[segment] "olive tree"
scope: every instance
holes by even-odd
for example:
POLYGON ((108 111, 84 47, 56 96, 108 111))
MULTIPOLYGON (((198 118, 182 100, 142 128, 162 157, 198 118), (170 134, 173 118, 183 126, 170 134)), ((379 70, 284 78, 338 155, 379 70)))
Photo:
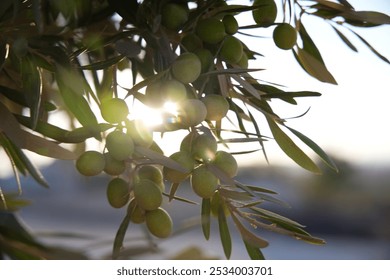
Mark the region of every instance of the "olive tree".
MULTIPOLYGON (((383 61, 390 63, 359 34, 360 29, 390 24, 390 17, 380 12, 358 11, 346 0, 331 1, 325 0, 259 0, 243 3, 221 0, 200 1, 182 0, 145 1, 97 0, 3 0, 0 5, 0 145, 7 156, 18 183, 20 175, 33 177, 43 187, 49 186, 24 150, 60 160, 74 160, 76 169, 84 176, 95 176, 103 173, 112 178, 107 187, 107 201, 113 208, 124 208, 123 219, 113 240, 112 258, 119 258, 130 223, 145 224, 150 234, 158 238, 168 238, 173 231, 173 222, 163 203, 178 201, 198 205, 201 225, 205 239, 209 239, 212 221, 217 223, 224 253, 228 259, 232 251, 231 230, 239 232, 250 259, 264 259, 261 249, 269 244, 255 229, 260 228, 315 244, 324 244, 323 240, 310 235, 299 223, 263 208, 263 202, 282 204, 273 190, 241 182, 236 178, 239 168, 235 155, 259 151, 268 162, 265 141, 276 141, 282 151, 302 168, 314 173, 322 173, 316 163, 300 146, 311 149, 330 168, 337 172, 337 168, 330 157, 311 139, 288 125, 271 105, 273 99, 294 105, 301 98, 321 96, 318 91, 292 91, 274 82, 256 79, 254 73, 263 70, 252 66, 262 52, 261 44, 248 45, 245 36, 260 36, 271 31, 275 48, 288 52, 311 77, 325 83, 336 84, 336 79, 328 69, 320 51, 304 26, 305 18, 320 17, 352 51, 357 51, 349 37, 355 36, 383 61), (169 154, 155 140, 157 136, 179 133, 186 132, 175 153, 169 154), (160 113, 160 120, 152 125, 134 115, 135 107, 152 108, 160 113), (177 196, 176 192, 184 182, 189 182, 200 203, 177 196), (67 119, 63 124, 53 123, 49 117, 57 112, 63 112, 67 119), (85 143, 92 140, 101 143, 101 149, 89 149, 85 143), (257 143, 258 149, 246 150, 248 142, 257 143), (242 14, 249 20, 244 23, 237 20, 242 14), (234 142, 241 150, 229 149, 234 142), (265 126, 270 135, 263 134, 265 126)), ((43 245, 38 243, 18 222, 11 213, 23 206, 17 196, 7 193, 1 185, 0 195, 0 255, 12 258, 50 258, 43 245)))

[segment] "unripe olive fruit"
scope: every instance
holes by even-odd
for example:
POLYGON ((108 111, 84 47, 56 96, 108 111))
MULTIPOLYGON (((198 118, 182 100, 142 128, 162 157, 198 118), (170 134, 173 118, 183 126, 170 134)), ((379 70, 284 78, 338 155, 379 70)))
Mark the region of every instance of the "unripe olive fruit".
POLYGON ((128 117, 129 111, 128 107, 126 103, 123 99, 117 98, 113 98, 102 102, 100 108, 102 116, 107 122, 112 123, 119 123, 123 121, 128 117))
POLYGON ((174 102, 178 102, 182 100, 186 99, 187 93, 186 86, 185 88, 184 84, 174 79, 169 79, 171 80, 166 80, 161 83, 161 87, 160 90, 164 103, 169 101, 174 102))
POLYGON ((171 218, 167 211, 166 211, 162 208, 158 208, 156 209, 151 211, 147 211, 146 214, 146 224, 148 229, 150 233, 157 237, 161 238, 165 238, 171 235, 173 227, 173 223, 171 218))
POLYGON ((217 142, 213 136, 212 135, 202 134, 195 138, 192 143, 192 147, 191 152, 195 159, 197 159, 201 160, 205 162, 211 161, 215 156, 215 154, 217 150, 217 142))
POLYGON ((146 218, 146 211, 140 207, 138 205, 135 199, 134 198, 130 201, 127 211, 130 216, 130 219, 133 223, 138 224, 145 222, 146 218))
POLYGON ((225 117, 229 109, 229 104, 227 100, 223 96, 215 94, 209 94, 204 97, 200 100, 205 104, 207 111, 206 120, 211 120, 218 121, 225 117))
POLYGON ((148 179, 140 179, 135 182, 133 186, 135 200, 136 200, 137 204, 140 207, 145 210, 152 210, 156 209, 161 205, 162 201, 162 194, 161 190, 158 185, 154 182, 148 179))
POLYGON ((265 27, 269 26, 274 23, 277 15, 277 8, 276 3, 272 0, 255 0, 253 5, 255 6, 258 5, 262 5, 260 7, 252 11, 252 15, 255 22, 259 25, 265 27))
POLYGON ((209 71, 213 63, 214 58, 210 50, 204 48, 200 48, 194 51, 194 52, 198 57, 201 62, 201 72, 203 73, 209 71))
POLYGON ((184 128, 186 128, 200 124, 201 122, 205 120, 207 114, 207 110, 205 105, 204 104, 204 103, 197 99, 188 99, 179 103, 177 112, 178 116, 178 121, 180 125, 184 128))
POLYGON ((220 42, 226 36, 224 24, 218 19, 216 18, 208 18, 200 20, 197 24, 196 29, 196 33, 203 42, 210 44, 216 44, 220 42))
POLYGON ((147 86, 145 90, 145 97, 142 101, 144 104, 150 107, 157 108, 161 107, 163 105, 164 101, 163 97, 161 93, 162 82, 160 81, 155 81, 147 86))
POLYGON ((112 157, 117 160, 124 160, 131 156, 134 151, 134 144, 132 139, 131 136, 121 131, 117 130, 108 134, 106 140, 106 147, 112 157))
POLYGON ((165 179, 173 183, 179 183, 183 181, 190 175, 193 168, 194 168, 195 162, 192 156, 187 152, 183 151, 179 151, 168 157, 181 165, 184 169, 188 170, 188 172, 183 172, 164 166, 163 171, 164 179, 165 179))
POLYGON ((244 50, 240 59, 237 63, 237 65, 244 69, 247 69, 248 67, 248 57, 245 51, 244 50))
POLYGON ((201 72, 201 62, 198 57, 198 56, 193 53, 188 52, 182 54, 178 57, 176 59, 171 66, 171 70, 174 77, 176 79, 184 84, 194 82, 199 76, 201 72))
POLYGON ((238 171, 238 166, 237 162, 234 157, 230 153, 223 151, 217 151, 214 158, 213 163, 216 166, 222 171, 232 178, 236 176, 238 171))
POLYGON ((282 23, 277 26, 274 30, 273 35, 273 39, 277 47, 278 47, 282 49, 287 50, 291 49, 296 44, 297 38, 297 33, 294 27, 287 23, 282 23))
POLYGON ((94 151, 86 151, 80 155, 76 161, 76 168, 80 174, 87 176, 94 176, 100 174, 103 170, 105 166, 105 160, 104 156, 100 152, 94 151))
POLYGON ((180 29, 188 19, 188 12, 186 8, 184 6, 173 3, 169 3, 165 5, 164 5, 162 9, 161 20, 162 20, 162 24, 169 29, 176 31, 180 29))
POLYGON ((224 25, 225 29, 225 32, 230 35, 232 35, 236 33, 238 31, 239 27, 238 23, 234 16, 229 14, 224 16, 222 21, 224 25))
POLYGON ((191 33, 187 34, 182 38, 181 43, 186 50, 186 51, 191 52, 193 52, 199 48, 203 48, 202 47, 203 44, 201 39, 194 33, 191 33))
POLYGON ((211 198, 216 190, 219 182, 218 178, 209 170, 208 171, 207 166, 203 165, 200 165, 200 166, 193 170, 191 177, 191 186, 194 192, 199 196, 203 198, 211 198))
POLYGON ((163 180, 163 175, 160 169, 157 167, 153 165, 143 165, 138 169, 137 174, 138 179, 148 179, 152 181, 157 184, 162 192, 163 190, 164 192, 165 188, 163 180))
POLYGON ((105 153, 104 156, 105 159, 105 163, 104 172, 110 175, 115 176, 122 174, 125 170, 126 166, 125 162, 122 160, 116 160, 116 159, 112 157, 110 153, 105 153))
POLYGON ((240 40, 236 38, 233 36, 228 36, 224 39, 220 52, 220 56, 224 61, 228 63, 233 64, 237 63, 240 59, 243 53, 243 46, 240 40))
POLYGON ((195 138, 199 136, 199 134, 195 132, 191 132, 183 138, 180 145, 180 151, 183 151, 188 153, 191 154, 192 148, 192 144, 195 138))
POLYGON ((107 187, 106 193, 108 201, 111 206, 115 208, 120 208, 124 206, 128 203, 130 197, 129 194, 129 187, 128 182, 120 178, 113 178, 109 183, 107 187))

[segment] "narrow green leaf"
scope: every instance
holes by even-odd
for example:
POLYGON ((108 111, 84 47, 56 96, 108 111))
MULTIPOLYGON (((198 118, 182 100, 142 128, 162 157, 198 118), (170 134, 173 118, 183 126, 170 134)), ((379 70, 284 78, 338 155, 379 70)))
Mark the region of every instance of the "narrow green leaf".
POLYGON ((45 156, 61 159, 76 159, 76 154, 62 147, 57 143, 38 136, 22 129, 21 128, 17 120, 11 112, 0 101, 0 118, 3 122, 0 122, 0 132, 4 132, 5 135, 17 146, 21 149, 27 149, 38 154, 45 156))
POLYGON ((129 224, 131 220, 130 214, 126 214, 126 215, 122 221, 117 231, 113 244, 113 251, 112 255, 113 259, 118 259, 119 256, 122 248, 123 248, 123 243, 129 224))
POLYGON ((123 38, 115 42, 115 48, 118 53, 129 58, 133 58, 138 56, 138 55, 141 51, 141 47, 135 42, 134 41, 127 38, 123 38))
POLYGON ((22 106, 27 107, 29 107, 28 106, 27 102, 23 93, 17 90, 13 89, 0 85, 0 93, 7 98, 12 101, 22 106))
POLYGON ((390 63, 389 59, 388 59, 382 55, 370 44, 361 36, 353 30, 351 28, 350 31, 352 31, 366 46, 377 56, 382 60, 390 64, 390 63))
POLYGON ((40 72, 33 62, 29 56, 25 56, 21 63, 22 83, 22 87, 25 98, 30 109, 31 120, 32 122, 31 124, 33 129, 35 128, 38 121, 40 111, 42 88, 42 80, 40 72))
POLYGON ((363 23, 366 23, 375 25, 379 25, 390 24, 390 17, 386 14, 374 11, 352 11, 354 12, 347 13, 343 13, 342 15, 348 22, 348 20, 359 21, 363 23))
POLYGON ((331 25, 342 41, 352 50, 356 52, 358 51, 357 49, 344 34, 335 27, 332 25, 331 25))
POLYGON ((252 84, 245 80, 240 77, 241 76, 235 75, 231 75, 233 79, 237 81, 244 89, 254 97, 257 99, 261 99, 260 93, 258 92, 252 84))
MULTIPOLYGON (((75 71, 59 67, 57 73, 57 82, 60 90, 61 96, 66 106, 73 114, 80 123, 84 126, 93 128, 97 128, 98 124, 97 119, 92 110, 88 102, 84 96, 85 83, 82 76, 75 71)), ((99 133, 100 132, 96 131, 96 138, 100 137, 99 133)))
POLYGON ((272 133, 277 143, 284 152, 288 156, 299 165, 305 169, 314 173, 321 173, 320 169, 317 166, 290 138, 283 132, 275 122, 275 121, 267 117, 267 120, 272 133))
POLYGON ((34 179, 34 180, 42 186, 48 188, 49 186, 43 176, 37 168, 33 165, 29 159, 20 148, 16 145, 7 137, 2 133, 0 133, 0 142, 1 146, 5 149, 11 160, 23 175, 27 175, 27 171, 34 179))
POLYGON ((211 225, 210 212, 211 207, 210 204, 210 199, 202 199, 201 212, 201 219, 202 231, 204 236, 206 240, 209 240, 210 236, 210 229, 211 225))
POLYGON ((269 244, 268 242, 249 230, 243 225, 238 217, 234 214, 233 213, 232 218, 243 239, 244 240, 249 244, 257 248, 264 248, 268 246, 269 244))
MULTIPOLYGON (((261 135, 260 129, 257 123, 256 119, 248 109, 249 115, 250 117, 253 125, 257 134, 260 135, 261 135)), ((268 158, 263 141, 268 141, 266 140, 261 137, 257 139, 263 152, 264 157, 267 162, 268 164, 269 162, 268 158)))
POLYGON ((265 258, 263 254, 260 249, 254 246, 253 246, 243 239, 244 244, 249 257, 252 259, 250 260, 265 260, 265 258))
POLYGON ((336 165, 332 159, 313 141, 309 138, 298 131, 294 129, 287 126, 284 126, 287 128, 293 133, 303 142, 315 152, 328 166, 337 172, 338 172, 338 169, 336 165))
POLYGON ((232 242, 229 229, 228 226, 225 213, 223 209, 222 205, 220 205, 218 211, 218 221, 220 237, 220 238, 226 259, 230 259, 232 248, 232 242))
POLYGON ((337 0, 346 7, 352 10, 354 10, 353 6, 346 0, 337 0))
POLYGON ((137 152, 153 161, 153 162, 176 170, 185 173, 189 171, 184 168, 184 167, 174 160, 150 149, 144 147, 138 146, 135 148, 136 152, 137 152))
POLYGON ((326 67, 326 66, 304 50, 299 48, 297 53, 294 49, 293 52, 295 57, 298 61, 304 70, 313 77, 319 80, 320 81, 328 83, 337 85, 336 81, 332 75, 326 67))
POLYGON ((44 17, 42 13, 43 12, 42 1, 40 0, 33 0, 32 3, 32 8, 34 19, 34 21, 39 33, 42 33, 44 28, 44 24, 43 19, 44 17))
POLYGON ((97 62, 92 64, 84 65, 80 66, 80 69, 85 70, 90 70, 94 71, 107 69, 108 68, 120 62, 124 57, 123 55, 119 55, 119 56, 114 57, 106 60, 97 62))
POLYGON ((280 221, 284 223, 289 224, 296 227, 304 227, 304 226, 295 221, 292 220, 288 218, 275 213, 268 210, 257 207, 252 207, 250 208, 261 216, 261 218, 270 220, 271 222, 280 221))
POLYGON ((169 202, 171 202, 175 196, 175 194, 180 184, 181 183, 172 183, 170 190, 169 197, 169 202))
POLYGON ((9 45, 5 43, 0 43, 0 71, 1 71, 8 57, 9 47, 9 45))
POLYGON ((324 61, 321 55, 319 50, 316 46, 314 42, 306 30, 302 22, 300 20, 299 29, 299 34, 301 37, 303 45, 303 50, 304 50, 309 54, 312 56, 322 64, 324 64, 324 61))

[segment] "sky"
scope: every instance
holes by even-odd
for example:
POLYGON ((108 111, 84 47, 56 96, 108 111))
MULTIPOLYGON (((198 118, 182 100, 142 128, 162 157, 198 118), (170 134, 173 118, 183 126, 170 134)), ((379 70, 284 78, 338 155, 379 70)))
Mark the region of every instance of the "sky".
MULTIPOLYGON (((275 47, 271 38, 257 38, 239 37, 253 49, 258 46, 264 56, 255 62, 251 62, 250 67, 267 69, 253 74, 256 78, 285 85, 287 90, 310 90, 322 92, 322 97, 304 98, 298 99, 298 105, 292 105, 278 101, 273 101, 271 105, 276 113, 283 118, 291 118, 300 115, 310 108, 309 112, 305 116, 295 119, 289 119, 287 124, 309 137, 331 155, 347 160, 359 165, 390 165, 390 136, 387 123, 390 118, 390 65, 377 58, 374 54, 351 33, 346 33, 351 42, 359 49, 358 53, 352 52, 338 37, 326 22, 317 19, 307 18, 304 22, 307 30, 321 52, 327 67, 338 82, 337 86, 319 82, 312 78, 303 71, 296 62, 291 51, 280 50, 275 47)), ((365 29, 354 29, 361 35, 384 56, 390 59, 390 26, 365 29)), ((295 163, 282 152, 273 141, 268 141, 265 145, 270 165, 285 165, 291 167, 296 167, 295 163)), ((358 10, 376 10, 390 15, 390 2, 386 0, 348 0, 358 10)), ((257 152, 249 155, 241 155, 236 157, 240 165, 267 164, 261 152, 257 152)), ((166 145, 166 155, 176 152, 178 135, 167 135, 163 139, 160 145, 166 145)), ((10 170, 8 162, 2 160, 0 164, 0 178, 9 175, 10 170)), ((51 161, 32 154, 34 162, 42 166, 49 164, 51 161)), ((298 141, 297 144, 315 160, 319 159, 313 153, 298 141)), ((259 147, 248 145, 244 147, 232 147, 232 151, 243 149, 247 150, 259 147)), ((267 131, 265 122, 260 121, 266 135, 271 136, 267 131)), ((241 21, 248 21, 248 16, 237 19, 241 21)), ((263 116, 257 115, 260 120, 263 116)), ((271 31, 267 36, 272 35, 271 31)))

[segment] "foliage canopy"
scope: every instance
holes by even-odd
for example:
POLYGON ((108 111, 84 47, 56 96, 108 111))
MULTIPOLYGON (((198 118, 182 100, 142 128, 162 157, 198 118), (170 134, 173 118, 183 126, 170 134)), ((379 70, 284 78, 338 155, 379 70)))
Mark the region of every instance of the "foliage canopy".
MULTIPOLYGON (((201 1, 179 0, 165 1, 77 0, 64 1, 46 0, 3 0, 0 5, 0 145, 8 157, 18 181, 20 174, 32 176, 43 187, 49 187, 39 171, 25 154, 24 150, 61 160, 75 160, 84 155, 85 142, 91 138, 103 143, 104 149, 95 153, 105 152, 106 166, 99 164, 98 171, 109 170, 114 182, 110 186, 109 196, 116 208, 129 205, 113 243, 113 258, 119 258, 129 223, 133 221, 149 221, 148 227, 160 237, 165 237, 170 233, 172 225, 169 215, 161 206, 161 200, 194 202, 176 195, 176 191, 189 176, 196 185, 196 193, 202 193, 200 208, 201 223, 205 239, 209 238, 213 212, 219 225, 220 237, 226 257, 230 257, 232 246, 227 218, 232 220, 241 237, 251 259, 264 259, 261 249, 269 244, 253 229, 261 228, 316 244, 325 242, 307 233, 301 224, 262 208, 262 202, 269 202, 284 205, 272 190, 236 181, 236 163, 231 153, 221 152, 232 143, 240 143, 243 148, 239 153, 257 152, 244 150, 245 143, 256 142, 267 160, 264 141, 275 140, 285 154, 303 168, 315 173, 321 172, 317 165, 287 134, 294 135, 317 154, 329 167, 337 171, 337 167, 321 148, 305 135, 286 125, 286 120, 279 117, 269 103, 275 98, 291 104, 297 104, 297 98, 319 96, 319 92, 307 91, 292 92, 272 83, 255 79, 251 73, 263 70, 247 68, 261 53, 261 49, 245 44, 244 38, 251 29, 261 35, 264 30, 284 27, 275 40, 276 45, 292 53, 304 71, 321 82, 337 84, 315 43, 307 32, 303 22, 305 17, 318 17, 331 26, 349 49, 358 51, 347 36, 355 35, 377 56, 388 64, 389 60, 376 51, 358 32, 359 28, 369 28, 390 23, 390 17, 382 13, 371 11, 358 11, 346 0, 331 1, 325 0, 302 1, 298 0, 258 0, 244 4, 220 0, 201 1), (166 155, 153 139, 156 134, 174 133, 184 129, 189 132, 174 155, 166 155), (131 114, 135 106, 156 108, 161 114, 161 122, 154 126, 148 126, 131 114), (49 117, 60 111, 66 114, 70 127, 53 124, 49 117), (241 13, 255 18, 252 25, 243 25, 235 19, 241 13), (168 231, 152 221, 154 215, 168 221, 168 231), (266 120, 264 124, 254 117, 254 111, 262 113, 266 120), (268 125, 272 135, 267 137, 261 133, 264 125, 268 125), (119 75, 130 75, 125 84, 119 81, 119 75), (62 143, 73 144, 77 149, 64 149, 62 143), (149 169, 138 176, 138 172, 145 166, 154 166, 149 169), (215 154, 226 156, 226 160, 215 160, 215 154), (174 104, 174 109, 164 107, 168 101, 174 104), (118 192, 125 195, 119 197, 115 185, 121 186, 118 192), (236 136, 227 139, 226 132, 236 136), (164 184, 170 185, 166 191, 164 184)), ((0 190, 0 256, 12 258, 49 258, 53 257, 23 229, 12 214, 23 204, 16 197, 0 190)))

